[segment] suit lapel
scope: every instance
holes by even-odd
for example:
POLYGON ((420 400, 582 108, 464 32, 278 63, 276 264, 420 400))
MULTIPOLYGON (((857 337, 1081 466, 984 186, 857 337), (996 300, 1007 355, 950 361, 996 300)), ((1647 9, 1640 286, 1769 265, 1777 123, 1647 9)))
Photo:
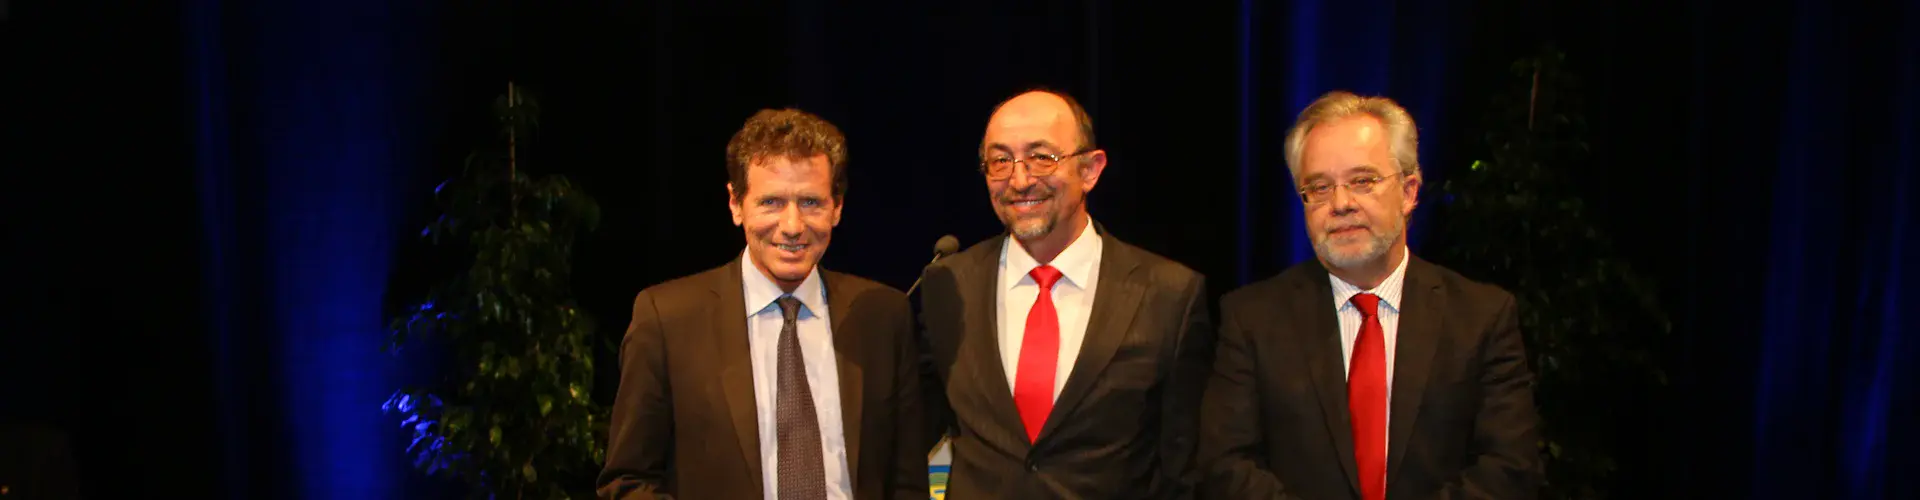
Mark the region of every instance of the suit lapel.
POLYGON ((859 456, 862 425, 863 383, 862 369, 858 362, 862 350, 858 332, 849 331, 846 320, 855 314, 852 310, 854 296, 835 286, 843 280, 829 278, 830 274, 822 270, 821 275, 827 295, 829 318, 835 353, 843 424, 842 428, 848 470, 852 484, 859 484, 859 456))
POLYGON ((716 326, 718 358, 723 365, 720 382, 742 455, 754 481, 762 481, 762 472, 755 395, 742 278, 742 262, 737 257, 712 280, 714 297, 710 320, 716 326))
POLYGON ((1293 301, 1293 316, 1299 318, 1307 318, 1307 330, 1302 332, 1308 369, 1317 395, 1338 460, 1344 470, 1355 495, 1360 494, 1346 386, 1345 364, 1336 309, 1332 307, 1332 292, 1327 272, 1317 265, 1309 271, 1308 281, 1297 288, 1293 301))
POLYGON ((1406 453, 1429 378, 1439 336, 1443 330, 1446 295, 1439 290, 1439 280, 1427 262, 1410 256, 1404 284, 1402 311, 1398 323, 1392 384, 1388 466, 1389 490, 1406 453))
POLYGON ((1070 374, 1047 419, 1040 434, 1042 441, 1053 432, 1088 394, 1125 339, 1144 292, 1141 285, 1134 280, 1132 275, 1139 263, 1117 240, 1102 232, 1102 253, 1095 298, 1081 348, 1070 374))
MULTIPOLYGON (((981 397, 997 428, 1015 430, 1023 428, 1012 394, 1012 386, 1008 383, 999 349, 998 322, 996 307, 999 299, 998 272, 999 249, 1005 242, 1004 235, 987 242, 965 266, 957 266, 953 269, 962 300, 966 306, 963 337, 959 348, 969 370, 956 370, 952 376, 971 383, 975 393, 981 397)), ((992 433, 990 439, 1010 439, 1007 449, 1019 449, 1029 445, 1023 433, 992 433)))

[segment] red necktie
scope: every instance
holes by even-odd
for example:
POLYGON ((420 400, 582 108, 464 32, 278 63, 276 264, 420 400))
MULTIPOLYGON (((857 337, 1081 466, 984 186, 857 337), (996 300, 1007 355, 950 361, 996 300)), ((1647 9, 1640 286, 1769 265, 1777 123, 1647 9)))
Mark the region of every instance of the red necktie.
POLYGON ((1348 392, 1355 456, 1363 500, 1384 500, 1386 485, 1386 456, 1387 408, 1389 397, 1383 329, 1377 317, 1378 296, 1362 293, 1352 297, 1351 301, 1364 318, 1353 348, 1348 377, 1348 392))
POLYGON ((1050 266, 1042 265, 1029 272, 1039 286, 1036 300, 1026 318, 1014 389, 1014 399, 1030 441, 1035 442, 1052 408, 1059 348, 1059 330, 1056 310, 1051 297, 1051 289, 1063 273, 1050 266))

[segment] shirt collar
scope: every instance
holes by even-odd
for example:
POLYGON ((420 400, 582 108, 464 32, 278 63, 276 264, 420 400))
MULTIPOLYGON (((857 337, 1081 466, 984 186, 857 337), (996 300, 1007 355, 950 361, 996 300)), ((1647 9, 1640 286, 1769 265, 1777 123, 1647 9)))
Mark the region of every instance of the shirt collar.
MULTIPOLYGON (((744 251, 741 257, 743 290, 747 316, 754 316, 769 310, 778 311, 776 300, 783 296, 789 295, 763 273, 752 261, 750 255, 744 251)), ((803 316, 809 313, 816 316, 824 316, 826 312, 823 285, 817 265, 791 295, 801 302, 803 316)))
MULTIPOLYGON (((1064 281, 1078 288, 1085 288, 1096 270, 1102 253, 1103 241, 1094 230, 1094 226, 1089 216, 1085 226, 1073 242, 1048 264, 1061 271, 1064 281)), ((1031 281, 1030 272, 1042 264, 1034 259, 1015 238, 1008 236, 1003 243, 1000 265, 1005 270, 1019 273, 1009 275, 1023 277, 1004 284, 1002 288, 1010 288, 1025 281, 1031 281)))
POLYGON ((1381 303, 1396 312, 1400 311, 1403 294, 1405 273, 1410 259, 1410 252, 1403 251, 1403 258, 1394 271, 1373 290, 1363 290, 1329 273, 1333 296, 1337 310, 1343 310, 1348 307, 1352 307, 1351 298, 1360 293, 1371 293, 1379 297, 1381 303))

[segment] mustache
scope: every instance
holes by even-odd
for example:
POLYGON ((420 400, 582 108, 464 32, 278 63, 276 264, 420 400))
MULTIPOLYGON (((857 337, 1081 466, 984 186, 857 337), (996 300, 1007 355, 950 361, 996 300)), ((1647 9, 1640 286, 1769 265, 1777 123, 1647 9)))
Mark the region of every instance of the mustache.
POLYGON ((1025 200, 1037 200, 1051 198, 1055 194, 1052 189, 1044 187, 1044 185, 1036 183, 1028 189, 1023 192, 1008 192, 998 197, 1001 203, 1007 204, 1025 200))
POLYGON ((1371 229, 1364 221, 1352 220, 1350 221, 1336 220, 1330 222, 1324 232, 1326 234, 1330 234, 1344 230, 1351 229, 1371 229))

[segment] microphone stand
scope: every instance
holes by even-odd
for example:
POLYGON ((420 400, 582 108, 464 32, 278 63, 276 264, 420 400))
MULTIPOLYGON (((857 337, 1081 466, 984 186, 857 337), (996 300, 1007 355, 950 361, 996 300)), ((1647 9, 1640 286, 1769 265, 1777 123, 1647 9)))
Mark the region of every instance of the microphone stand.
POLYGON ((924 277, 926 269, 930 268, 930 266, 941 258, 945 256, 945 254, 936 254, 923 268, 922 272, 920 274, 905 293, 905 294, 910 296, 924 277))

